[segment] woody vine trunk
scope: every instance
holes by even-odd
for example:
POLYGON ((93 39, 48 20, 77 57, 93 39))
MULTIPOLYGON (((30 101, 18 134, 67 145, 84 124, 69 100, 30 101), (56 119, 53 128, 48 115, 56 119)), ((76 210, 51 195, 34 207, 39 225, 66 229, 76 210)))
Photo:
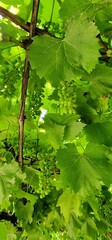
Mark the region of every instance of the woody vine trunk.
MULTIPOLYGON (((18 160, 21 165, 23 165, 23 153, 24 135, 24 130, 25 112, 25 108, 26 96, 28 84, 29 75, 30 69, 30 65, 28 57, 28 45, 26 48, 26 56, 25 60, 23 76, 22 81, 21 98, 21 103, 19 117, 19 158, 18 160)), ((33 1, 32 16, 31 22, 30 26, 29 39, 30 41, 32 37, 35 36, 36 32, 36 26, 38 13, 40 0, 35 0, 33 1)))

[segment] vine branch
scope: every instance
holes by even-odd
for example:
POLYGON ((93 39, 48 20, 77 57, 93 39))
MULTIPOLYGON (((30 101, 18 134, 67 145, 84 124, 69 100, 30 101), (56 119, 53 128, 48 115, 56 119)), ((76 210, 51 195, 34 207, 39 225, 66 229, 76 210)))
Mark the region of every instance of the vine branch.
POLYGON ((107 46, 102 39, 100 34, 98 34, 97 37, 98 38, 100 43, 105 51, 107 52, 108 48, 107 46))
MULTIPOLYGON (((32 25, 28 22, 25 24, 23 23, 24 21, 22 18, 21 21, 19 20, 20 18, 16 15, 7 10, 0 6, 0 15, 3 15, 1 16, 10 20, 24 30, 28 32, 30 32, 30 25, 32 25)), ((47 31, 43 29, 37 28, 36 26, 35 31, 35 35, 42 35, 47 34, 52 36, 52 34, 51 34, 47 31)))
MULTIPOLYGON (((28 84, 29 74, 30 69, 30 65, 28 57, 28 47, 27 45, 26 51, 26 55, 24 67, 23 77, 22 82, 21 99, 21 103, 19 117, 19 158, 18 160, 21 165, 23 165, 23 153, 24 135, 24 120, 25 120, 24 116, 25 108, 26 96, 28 84)), ((33 2, 32 17, 31 22, 29 30, 29 39, 30 41, 32 37, 35 36, 36 32, 36 26, 38 13, 40 0, 33 0, 33 2)))

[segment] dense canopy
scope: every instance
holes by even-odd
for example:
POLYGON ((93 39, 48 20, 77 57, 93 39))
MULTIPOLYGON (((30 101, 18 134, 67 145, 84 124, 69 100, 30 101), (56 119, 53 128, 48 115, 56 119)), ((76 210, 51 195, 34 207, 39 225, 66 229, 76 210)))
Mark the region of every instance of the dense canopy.
POLYGON ((13 0, 1 0, 0 5, 0 240, 97 240, 107 240, 112 238, 112 0, 13 0))

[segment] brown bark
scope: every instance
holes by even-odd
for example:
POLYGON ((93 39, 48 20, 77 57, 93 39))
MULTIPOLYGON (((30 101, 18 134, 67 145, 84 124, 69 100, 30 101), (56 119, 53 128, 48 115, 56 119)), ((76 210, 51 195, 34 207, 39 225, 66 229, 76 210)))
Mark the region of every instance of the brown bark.
MULTIPOLYGON (((28 46, 26 49, 26 57, 24 66, 24 70, 22 82, 21 100, 20 112, 19 117, 19 158, 18 160, 21 165, 23 165, 23 152, 24 136, 24 123, 25 117, 24 119, 26 96, 28 84, 29 74, 30 69, 30 65, 28 57, 28 46)), ((36 32, 37 15, 38 15, 39 4, 40 0, 33 0, 33 2, 32 17, 29 32, 29 39, 30 41, 32 37, 35 36, 36 32)))
MULTIPOLYGON (((14 23, 19 26, 24 30, 28 32, 30 32, 31 24, 29 22, 25 24, 23 23, 24 21, 22 18, 21 21, 19 20, 20 18, 16 15, 7 10, 0 6, 0 15, 1 15, 5 18, 9 19, 10 20, 14 23)), ((43 29, 40 29, 36 27, 35 30, 35 35, 45 35, 43 34, 53 35, 51 34, 47 31, 43 29)), ((34 18, 33 21, 35 20, 34 18)))

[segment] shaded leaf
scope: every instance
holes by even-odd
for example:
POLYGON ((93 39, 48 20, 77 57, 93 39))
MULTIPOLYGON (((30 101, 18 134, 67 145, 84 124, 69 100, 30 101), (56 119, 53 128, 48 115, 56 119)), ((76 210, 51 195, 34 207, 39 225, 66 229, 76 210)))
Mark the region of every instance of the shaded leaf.
POLYGON ((109 186, 111 184, 112 180, 112 165, 108 163, 108 158, 106 157, 106 153, 108 150, 108 148, 102 145, 92 144, 88 144, 86 148, 82 154, 79 153, 76 148, 74 144, 67 144, 64 149, 60 149, 57 154, 58 165, 60 168, 62 181, 64 186, 70 186, 76 192, 80 191, 86 194, 89 192, 94 192, 95 189, 100 189, 100 180, 102 180, 105 184, 109 186), (110 171, 107 170, 109 169, 110 171))
POLYGON ((14 163, 8 164, 5 163, 4 165, 0 166, 0 204, 2 203, 3 199, 8 199, 12 191, 12 187, 15 183, 15 179, 17 170, 18 170, 18 166, 17 164, 13 162, 14 163))
POLYGON ((84 237, 84 239, 87 239, 87 235, 89 240, 90 239, 96 240, 96 238, 98 235, 98 231, 96 225, 94 221, 95 220, 89 217, 87 219, 86 217, 86 221, 83 223, 81 230, 82 233, 84 237))
MULTIPOLYGON (((103 24, 104 26, 104 20, 107 19, 111 20, 111 14, 108 13, 111 13, 111 8, 112 4, 111 0, 107 2, 106 0, 96 0, 92 1, 86 0, 87 1, 82 0, 78 0, 72 1, 74 0, 69 0, 69 4, 68 5, 68 0, 64 0, 61 4, 60 16, 65 24, 69 18, 70 20, 71 16, 75 16, 77 18, 80 14, 84 14, 87 18, 89 18, 93 20, 97 20, 98 25, 102 26, 101 31, 104 31, 103 24)), ((109 24, 108 20, 106 23, 109 24)))
POLYGON ((74 212, 75 212, 75 213, 77 217, 80 213, 79 209, 80 207, 80 199, 79 195, 75 194, 73 190, 72 192, 68 187, 59 198, 58 201, 57 206, 60 206, 61 212, 64 216, 65 219, 68 223, 71 213, 74 212))
POLYGON ((38 189, 39 178, 38 177, 38 171, 35 169, 31 167, 25 166, 24 167, 24 172, 26 173, 26 177, 25 182, 26 182, 32 187, 36 190, 38 189))
POLYGON ((42 125, 42 129, 39 131, 41 131, 40 133, 41 141, 44 142, 46 143, 44 144, 51 145, 54 149, 58 149, 61 145, 62 146, 63 139, 64 135, 64 128, 66 127, 57 124, 49 119, 47 119, 49 118, 45 119, 45 123, 42 125))
POLYGON ((31 225, 32 220, 33 208, 32 204, 29 202, 25 203, 27 204, 25 205, 20 201, 18 200, 15 204, 15 213, 18 219, 23 222, 24 225, 28 223, 30 223, 31 225))
POLYGON ((64 139, 67 141, 73 141, 75 138, 82 130, 85 126, 85 124, 80 122, 72 121, 70 122, 66 125, 65 130, 64 139))
POLYGON ((89 74, 85 73, 85 75, 83 75, 83 79, 86 80, 88 80, 90 83, 90 91, 92 96, 97 97, 95 96, 99 97, 104 95, 106 96, 107 94, 107 97, 109 93, 112 93, 112 77, 111 79, 112 73, 112 69, 107 66, 104 64, 98 64, 94 70, 89 74))
POLYGON ((112 146, 112 122, 108 121, 107 122, 97 123, 92 124, 85 127, 85 131, 87 138, 87 140, 94 143, 94 142, 98 144, 103 144, 108 146, 112 146))
POLYGON ((25 174, 22 174, 21 170, 20 170, 18 165, 15 161, 11 161, 11 163, 10 164, 4 163, 4 164, 0 166, 0 203, 1 205, 3 200, 8 200, 10 196, 14 190, 18 190, 18 187, 23 180, 24 180, 25 176, 25 174))

